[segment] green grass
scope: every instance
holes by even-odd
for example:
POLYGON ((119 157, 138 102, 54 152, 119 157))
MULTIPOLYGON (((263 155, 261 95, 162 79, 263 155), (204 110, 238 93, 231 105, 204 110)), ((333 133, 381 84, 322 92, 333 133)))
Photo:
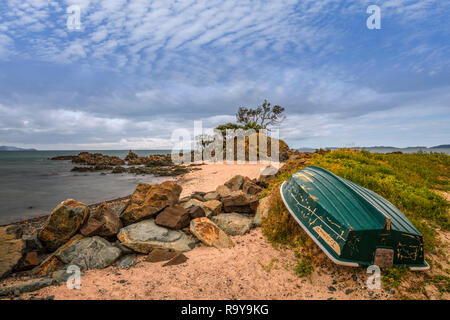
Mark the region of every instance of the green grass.
POLYGON ((389 289, 392 288, 397 288, 401 282, 401 281, 407 273, 407 269, 405 268, 392 268, 388 269, 383 269, 381 273, 382 278, 381 278, 385 287, 389 289))
POLYGON ((313 267, 311 261, 312 260, 311 257, 307 256, 305 257, 303 257, 299 258, 295 267, 295 271, 297 276, 300 278, 307 276, 311 276, 311 275, 313 271, 313 267))

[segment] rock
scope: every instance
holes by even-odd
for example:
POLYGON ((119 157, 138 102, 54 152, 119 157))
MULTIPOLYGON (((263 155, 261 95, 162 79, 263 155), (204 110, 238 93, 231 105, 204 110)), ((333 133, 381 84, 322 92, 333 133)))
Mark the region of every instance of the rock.
POLYGON ((37 252, 33 251, 24 254, 21 262, 17 268, 18 271, 23 271, 31 269, 39 265, 41 261, 41 260, 37 252))
POLYGON ((215 200, 219 200, 220 198, 218 193, 213 191, 214 192, 209 192, 204 196, 204 200, 206 201, 215 200))
POLYGON ((174 257, 178 255, 178 252, 161 249, 153 249, 148 255, 145 259, 145 261, 154 263, 173 259, 174 257))
POLYGON ((9 275, 18 266, 21 261, 25 247, 24 241, 20 239, 16 239, 14 240, 0 241, 0 279, 9 275))
POLYGON ((158 225, 172 229, 178 230, 186 227, 189 225, 190 217, 188 211, 180 205, 171 206, 166 208, 156 217, 155 222, 158 225))
POLYGON ((196 199, 189 199, 189 200, 181 204, 185 209, 188 209, 193 206, 199 206, 203 208, 203 204, 205 203, 196 199))
POLYGON ((253 200, 253 204, 249 197, 241 190, 232 192, 229 196, 222 198, 224 212, 229 213, 234 212, 241 213, 254 214, 256 209, 253 200))
POLYGON ((247 177, 246 177, 243 184, 242 189, 244 192, 245 193, 252 196, 259 194, 263 189, 250 179, 247 177))
POLYGON ((23 234, 23 229, 16 225, 10 225, 8 226, 0 227, 0 242, 11 240, 21 239, 23 234))
POLYGON ((252 222, 253 222, 252 218, 236 213, 224 213, 217 216, 210 218, 218 227, 224 231, 229 235, 243 235, 248 232, 249 232, 252 226, 252 222))
POLYGON ((92 214, 92 211, 85 225, 81 228, 80 232, 83 236, 88 237, 95 236, 95 235, 106 238, 112 238, 116 236, 119 231, 122 227, 122 224, 118 215, 116 215, 110 207, 106 203, 102 203, 104 204, 100 204, 92 214))
POLYGON ((119 259, 118 264, 118 268, 121 269, 128 269, 136 265, 137 263, 137 255, 135 254, 129 254, 119 259))
POLYGON ((160 226, 156 225, 153 219, 148 219, 121 229, 118 235, 118 239, 122 242, 121 243, 137 252, 144 253, 148 253, 156 248, 163 249, 170 249, 176 251, 191 251, 195 245, 195 241, 181 231, 170 230, 160 226))
POLYGON ((181 264, 187 261, 188 259, 183 253, 179 253, 169 261, 165 263, 162 265, 163 267, 168 266, 172 266, 181 264))
POLYGON ((125 226, 135 223, 153 216, 160 212, 168 206, 174 205, 178 202, 180 194, 182 190, 181 186, 171 181, 167 181, 157 185, 140 184, 136 189, 132 196, 128 205, 120 216, 122 221, 125 226))
POLYGON ((234 244, 224 231, 223 231, 216 225, 212 221, 207 218, 199 218, 191 220, 190 229, 191 233, 195 235, 200 241, 206 245, 211 246, 218 248, 230 248, 234 246, 234 244))
POLYGON ((126 255, 134 253, 135 252, 131 249, 125 246, 118 240, 115 241, 114 246, 120 249, 122 253, 122 255, 126 255))
POLYGON ((244 177, 240 175, 236 175, 236 176, 227 181, 224 185, 233 191, 236 191, 241 190, 244 182, 244 177))
POLYGON ((32 270, 32 274, 36 276, 41 276, 48 275, 56 271, 61 269, 64 265, 64 264, 56 255, 68 247, 74 242, 84 238, 81 234, 78 234, 73 237, 66 243, 45 259, 40 265, 36 267, 32 270))
POLYGON ((205 201, 204 196, 207 194, 204 192, 200 192, 196 191, 198 192, 193 192, 190 198, 193 199, 195 199, 201 201, 205 201))
POLYGON ((49 251, 54 251, 69 240, 73 236, 76 234, 87 218, 89 214, 89 208, 82 203, 72 199, 68 199, 60 204, 53 210, 42 229, 40 231, 38 235, 39 239, 49 251))
POLYGON ((203 203, 203 208, 207 217, 215 216, 219 214, 221 214, 220 213, 222 209, 222 204, 220 201, 214 200, 210 200, 212 201, 207 201, 203 203))
POLYGON ((75 241, 66 248, 57 253, 56 257, 62 261, 65 265, 77 265, 81 270, 100 269, 105 268, 113 264, 121 255, 121 250, 114 246, 106 240, 97 236, 86 238, 75 241))
POLYGON ((216 192, 219 196, 221 200, 223 198, 230 195, 231 193, 231 189, 224 185, 221 185, 216 188, 216 192))
POLYGON ((260 200, 254 217, 253 224, 255 226, 260 226, 263 219, 266 219, 270 211, 271 207, 271 197, 270 195, 260 200))
POLYGON ((131 161, 139 158, 139 156, 135 153, 133 151, 129 150, 129 152, 125 158, 124 160, 127 161, 131 161))
POLYGON ((188 210, 189 215, 191 219, 199 218, 201 217, 205 217, 206 215, 205 210, 200 206, 191 206, 188 210))
POLYGON ((0 290, 0 296, 19 295, 23 293, 36 291, 45 287, 55 284, 54 280, 50 279, 40 279, 42 280, 37 280, 17 285, 15 285, 7 287, 1 287, 0 290))
POLYGON ((355 291, 352 289, 346 289, 345 292, 346 295, 348 295, 352 293, 353 292, 355 291))
POLYGON ((336 290, 337 289, 333 286, 329 286, 328 289, 330 292, 335 292, 336 290))

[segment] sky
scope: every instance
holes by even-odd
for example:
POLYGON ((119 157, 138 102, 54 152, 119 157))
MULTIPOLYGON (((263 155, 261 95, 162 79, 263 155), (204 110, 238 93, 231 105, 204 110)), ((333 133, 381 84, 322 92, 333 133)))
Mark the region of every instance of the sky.
POLYGON ((348 1, 326 0, 148 0, 0 0, 0 144, 49 150, 69 149, 169 149, 173 144, 171 138, 174 130, 182 128, 193 131, 194 121, 203 121, 204 128, 211 128, 223 123, 234 121, 238 107, 256 107, 266 99, 286 109, 286 119, 280 127, 280 137, 292 147, 406 146, 431 146, 450 143, 450 2, 439 0, 360 0, 348 1), (366 11, 371 4, 379 6, 381 14, 381 29, 368 29, 366 22, 371 14, 366 11), (66 12, 73 4, 80 9, 80 29, 73 31, 73 12, 66 12))

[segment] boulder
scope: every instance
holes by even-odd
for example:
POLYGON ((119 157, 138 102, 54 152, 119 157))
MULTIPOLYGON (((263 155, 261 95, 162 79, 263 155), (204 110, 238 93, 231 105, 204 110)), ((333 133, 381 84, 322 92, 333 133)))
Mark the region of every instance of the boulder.
POLYGON ((121 255, 121 250, 110 243, 106 240, 97 236, 95 236, 75 241, 65 248, 56 254, 57 258, 67 265, 77 265, 81 270, 100 269, 105 268, 113 264, 121 255))
POLYGON ((164 249, 153 249, 148 255, 145 259, 145 261, 154 263, 158 262, 167 261, 172 259, 179 254, 178 252, 166 250, 164 249))
POLYGON ((174 205, 178 202, 180 194, 182 190, 181 186, 171 181, 167 181, 157 185, 140 184, 136 189, 132 196, 128 205, 120 216, 122 223, 126 226, 135 223, 153 216, 160 212, 168 206, 174 205))
POLYGON ((217 192, 213 191, 211 192, 205 193, 207 194, 203 197, 205 201, 215 200, 219 200, 220 198, 219 194, 217 192))
POLYGON ((224 212, 229 213, 235 212, 239 213, 254 214, 256 210, 257 206, 257 200, 251 200, 242 190, 232 192, 229 196, 222 199, 224 212))
POLYGON ((205 211, 206 217, 216 216, 216 215, 220 214, 220 213, 222 209, 222 204, 220 201, 216 200, 210 200, 212 201, 207 201, 203 203, 203 208, 205 211))
POLYGON ((129 254, 119 259, 118 264, 118 268, 121 269, 128 269, 136 265, 137 263, 137 255, 135 254, 129 254))
POLYGON ((247 177, 246 177, 243 184, 242 188, 243 192, 249 195, 254 196, 260 193, 263 189, 259 186, 253 181, 247 177))
POLYGON ((119 231, 122 227, 121 221, 118 215, 105 203, 99 205, 93 213, 91 213, 85 225, 81 228, 80 232, 83 236, 88 237, 95 236, 95 235, 106 238, 112 238, 116 236, 119 231))
POLYGON ((180 205, 176 205, 174 206, 170 206, 165 209, 156 217, 155 222, 158 225, 172 229, 178 230, 184 228, 189 225, 190 217, 188 211, 180 205))
POLYGON ((191 220, 190 229, 191 233, 195 235, 201 242, 208 246, 213 246, 217 248, 230 248, 234 246, 234 244, 224 231, 223 231, 215 224, 209 219, 204 217, 191 220))
POLYGON ((32 274, 36 276, 43 276, 51 274, 56 271, 61 269, 65 265, 57 256, 60 252, 64 250, 68 247, 74 242, 85 238, 80 234, 78 234, 73 237, 67 242, 53 253, 46 258, 40 265, 36 267, 32 270, 32 274))
POLYGON ((231 193, 231 189, 224 185, 221 185, 216 188, 216 192, 219 196, 220 200, 221 199, 225 197, 230 195, 231 193))
POLYGON ((227 181, 224 185, 230 189, 232 191, 236 191, 241 190, 244 182, 244 177, 241 175, 236 175, 236 176, 227 181))
POLYGON ((199 218, 201 217, 205 217, 206 215, 205 210, 200 206, 191 206, 188 210, 189 215, 191 219, 199 218))
POLYGON ((155 248, 164 249, 170 249, 176 251, 189 251, 193 249, 196 241, 180 231, 170 230, 160 226, 156 225, 153 219, 148 219, 121 229, 118 235, 118 239, 126 246, 134 250, 134 251, 147 254, 155 248))
POLYGON ((268 215, 271 207, 271 199, 270 195, 259 201, 259 204, 254 217, 253 221, 253 225, 256 226, 260 226, 263 219, 267 218, 268 215))
POLYGON ((25 248, 25 244, 23 240, 19 239, 13 239, 15 240, 0 241, 0 279, 9 275, 18 266, 22 259, 25 248))
POLYGON ((49 251, 54 251, 59 247, 68 241, 71 237, 75 235, 84 223, 89 214, 89 208, 82 203, 72 199, 68 199, 60 204, 53 210, 42 229, 40 231, 38 235, 39 239, 49 251))
POLYGON ((253 224, 253 219, 247 216, 236 213, 223 213, 217 216, 216 216, 211 219, 218 227, 224 231, 229 235, 243 235, 250 231, 253 224))
POLYGON ((196 199, 190 199, 187 201, 182 203, 181 205, 186 209, 188 209, 193 206, 199 206, 203 208, 203 206, 204 202, 196 199))

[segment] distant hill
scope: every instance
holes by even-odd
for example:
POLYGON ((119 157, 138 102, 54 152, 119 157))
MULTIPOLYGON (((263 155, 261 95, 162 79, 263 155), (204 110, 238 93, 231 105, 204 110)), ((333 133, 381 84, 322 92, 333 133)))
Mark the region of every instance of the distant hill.
POLYGON ((28 149, 20 148, 12 146, 0 146, 0 151, 38 151, 35 149, 28 149))
POLYGON ((430 147, 434 149, 441 148, 450 148, 450 144, 446 144, 444 145, 440 145, 432 147, 430 147))

